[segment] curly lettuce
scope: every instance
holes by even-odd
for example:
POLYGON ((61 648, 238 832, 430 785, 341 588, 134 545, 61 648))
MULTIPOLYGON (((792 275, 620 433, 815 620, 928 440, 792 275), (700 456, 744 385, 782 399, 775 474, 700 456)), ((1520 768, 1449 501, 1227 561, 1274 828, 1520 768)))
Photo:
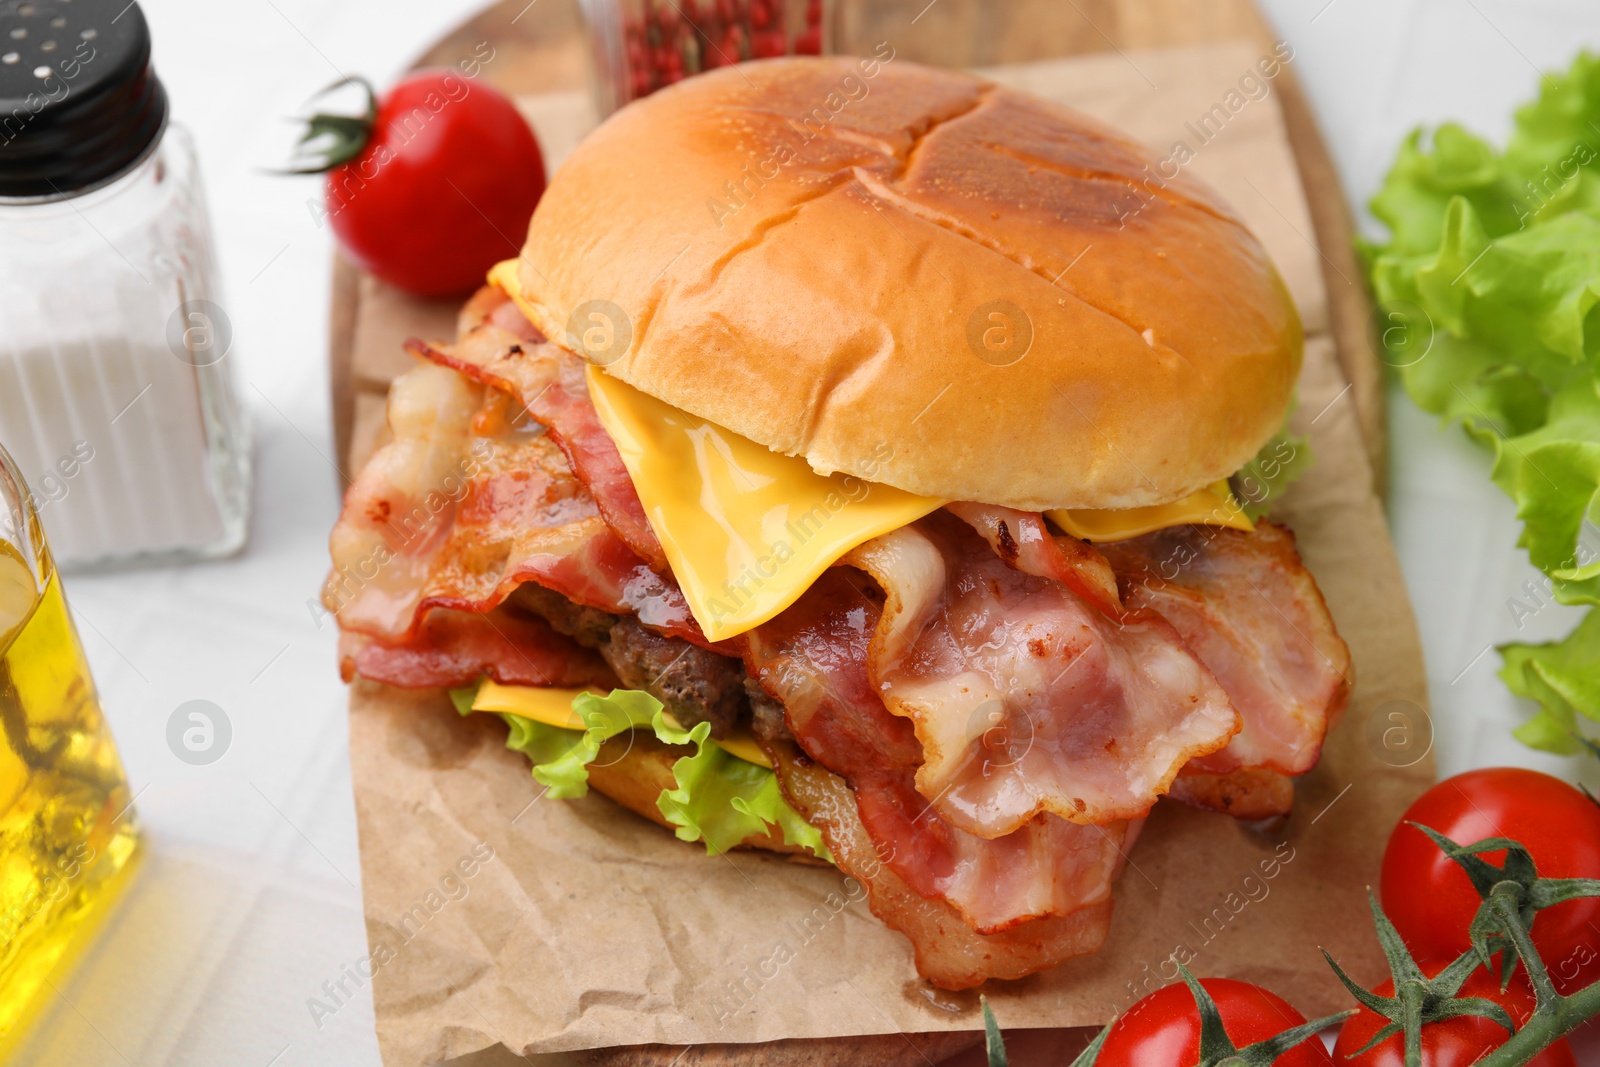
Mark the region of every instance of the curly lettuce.
MULTIPOLYGON (((1600 604, 1600 560, 1584 538, 1600 520, 1600 261, 1600 57, 1584 52, 1566 72, 1545 78, 1538 99, 1518 110, 1513 133, 1503 152, 1455 124, 1442 125, 1426 141, 1420 129, 1408 136, 1370 210, 1390 229, 1389 240, 1362 244, 1380 314, 1381 345, 1409 396, 1420 407, 1462 428, 1493 455, 1492 479, 1515 503, 1523 529, 1518 543, 1550 578, 1556 599, 1567 604, 1600 604)), ((1517 735, 1535 747, 1571 752, 1578 714, 1600 721, 1600 704, 1581 680, 1600 676, 1600 623, 1592 609, 1572 636, 1549 645, 1504 645, 1502 677, 1515 694, 1535 700, 1542 709, 1517 735)))
MULTIPOLYGON (((833 862, 818 830, 803 819, 782 797, 774 771, 731 754, 709 737, 710 724, 703 722, 686 731, 668 718, 662 704, 646 692, 615 689, 605 697, 583 692, 573 699, 572 710, 586 725, 583 730, 558 727, 510 713, 496 712, 510 727, 505 747, 529 756, 533 778, 547 788, 546 795, 557 800, 581 797, 588 793, 588 770, 606 741, 628 730, 649 728, 661 743, 695 748, 672 765, 674 788, 662 790, 656 805, 682 841, 703 841, 709 854, 724 852, 751 836, 778 830, 786 844, 804 847, 819 858, 833 862)), ((459 714, 472 713, 477 687, 451 690, 450 696, 459 714)))
POLYGON ((1309 440, 1306 436, 1290 434, 1286 426, 1266 443, 1230 480, 1232 488, 1246 516, 1253 522, 1268 514, 1279 495, 1293 482, 1299 479, 1312 463, 1309 440))
POLYGON ((702 722, 686 732, 664 721, 659 712, 652 723, 658 739, 668 744, 695 746, 695 753, 675 761, 672 771, 677 788, 662 791, 656 805, 683 841, 704 840, 709 854, 722 852, 750 836, 777 828, 787 844, 804 846, 820 858, 833 861, 817 829, 795 812, 781 796, 774 771, 739 758, 709 739, 710 723, 702 722))
POLYGON ((1514 694, 1539 702, 1544 711, 1516 730, 1516 736, 1531 747, 1562 753, 1578 752, 1584 746, 1579 733, 1577 715, 1600 721, 1600 649, 1600 612, 1590 611, 1572 634, 1562 641, 1542 644, 1508 644, 1501 649, 1505 664, 1499 674, 1514 694))
MULTIPOLYGON (((1600 518, 1600 380, 1590 377, 1575 380, 1551 397, 1547 421, 1538 429, 1513 437, 1490 437, 1489 442, 1495 451, 1492 479, 1518 504, 1517 515, 1525 524, 1518 544, 1528 550, 1530 560, 1551 578, 1555 599, 1568 604, 1600 604, 1600 554, 1583 540, 1584 527, 1600 518)), ((1595 674, 1600 676, 1600 658, 1589 664, 1595 674)))

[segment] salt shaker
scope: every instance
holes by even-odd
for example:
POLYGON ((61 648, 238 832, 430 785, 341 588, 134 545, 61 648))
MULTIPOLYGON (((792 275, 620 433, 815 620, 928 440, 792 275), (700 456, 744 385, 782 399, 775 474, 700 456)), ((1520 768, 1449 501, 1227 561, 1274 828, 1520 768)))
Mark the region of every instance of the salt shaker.
POLYGON ((231 326, 220 305, 210 229, 193 146, 186 132, 169 122, 167 96, 151 65, 150 33, 139 6, 126 0, 12 0, 0 3, 0 438, 33 488, 33 501, 63 567, 182 561, 226 555, 243 546, 249 502, 251 436, 234 388, 231 326))

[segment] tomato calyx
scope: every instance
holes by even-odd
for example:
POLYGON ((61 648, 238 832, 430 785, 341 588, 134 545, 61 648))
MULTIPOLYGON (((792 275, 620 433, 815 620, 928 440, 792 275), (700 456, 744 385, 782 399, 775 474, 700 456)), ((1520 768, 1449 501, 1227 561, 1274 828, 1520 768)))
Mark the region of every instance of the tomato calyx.
POLYGON ((348 85, 357 85, 363 90, 366 100, 365 114, 355 115, 317 112, 305 119, 305 130, 296 144, 296 154, 305 163, 284 169, 279 173, 301 175, 327 172, 358 157, 368 144, 377 121, 378 107, 376 92, 368 80, 360 76, 344 76, 311 97, 316 100, 348 85))
POLYGON ((1369 888, 1368 897, 1378 938, 1393 978, 1395 996, 1383 996, 1370 991, 1353 981, 1325 949, 1322 953, 1340 981, 1360 1004, 1389 1021, 1355 1055, 1363 1055, 1398 1033, 1404 1033, 1404 1051, 1406 1067, 1421 1065, 1422 1029, 1426 1025, 1461 1016, 1476 1016, 1488 1019, 1512 1034, 1516 1024, 1504 1007, 1488 999, 1473 997, 1462 998, 1455 995, 1482 963, 1476 950, 1469 950, 1432 978, 1427 977, 1369 888))
MULTIPOLYGON (((1531 855, 1521 843, 1507 838, 1489 838, 1463 846, 1429 827, 1413 822, 1412 826, 1426 834, 1467 876, 1484 901, 1468 929, 1475 953, 1485 967, 1492 967, 1495 955, 1501 956, 1501 978, 1508 982, 1520 957, 1526 959, 1527 949, 1520 945, 1512 930, 1519 926, 1525 935, 1531 929, 1537 911, 1572 900, 1600 896, 1600 880, 1580 878, 1540 878, 1531 855), (1505 851, 1504 864, 1497 866, 1482 858, 1482 853, 1505 851)), ((1525 962, 1532 979, 1534 963, 1525 962)))
MULTIPOLYGON (((1357 1013, 1353 1009, 1306 1022, 1243 1048, 1238 1048, 1228 1034, 1218 1006, 1212 996, 1184 965, 1174 960, 1181 976, 1194 998, 1200 1020, 1199 1061, 1191 1067, 1270 1067, 1285 1053, 1317 1035, 1321 1030, 1343 1022, 1357 1013)), ((999 1028, 985 998, 980 998, 984 1016, 989 1067, 1009 1067, 999 1028)), ((1113 1018, 1069 1067, 1093 1067, 1117 1022, 1113 1018)))

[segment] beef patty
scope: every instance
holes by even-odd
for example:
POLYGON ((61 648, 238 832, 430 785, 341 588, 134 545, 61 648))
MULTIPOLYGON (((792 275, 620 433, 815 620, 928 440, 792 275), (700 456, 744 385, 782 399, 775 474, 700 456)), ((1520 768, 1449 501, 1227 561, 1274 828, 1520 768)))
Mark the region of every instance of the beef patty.
POLYGON ((557 631, 600 653, 625 688, 647 691, 666 706, 676 720, 686 729, 707 720, 713 737, 726 737, 750 712, 743 664, 737 659, 716 654, 679 638, 661 635, 644 627, 634 616, 620 616, 575 604, 555 591, 527 582, 514 591, 510 602, 543 618, 557 631))

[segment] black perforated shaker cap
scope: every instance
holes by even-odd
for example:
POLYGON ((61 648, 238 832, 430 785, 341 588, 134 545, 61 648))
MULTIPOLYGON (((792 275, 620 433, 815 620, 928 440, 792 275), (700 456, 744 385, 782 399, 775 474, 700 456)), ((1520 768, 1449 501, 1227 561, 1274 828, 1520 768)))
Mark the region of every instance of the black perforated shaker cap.
POLYGON ((166 95, 151 66, 150 32, 139 6, 126 0, 0 0, 0 197, 28 198, 72 195, 106 183, 130 169, 152 151, 164 128, 168 112, 166 95))

